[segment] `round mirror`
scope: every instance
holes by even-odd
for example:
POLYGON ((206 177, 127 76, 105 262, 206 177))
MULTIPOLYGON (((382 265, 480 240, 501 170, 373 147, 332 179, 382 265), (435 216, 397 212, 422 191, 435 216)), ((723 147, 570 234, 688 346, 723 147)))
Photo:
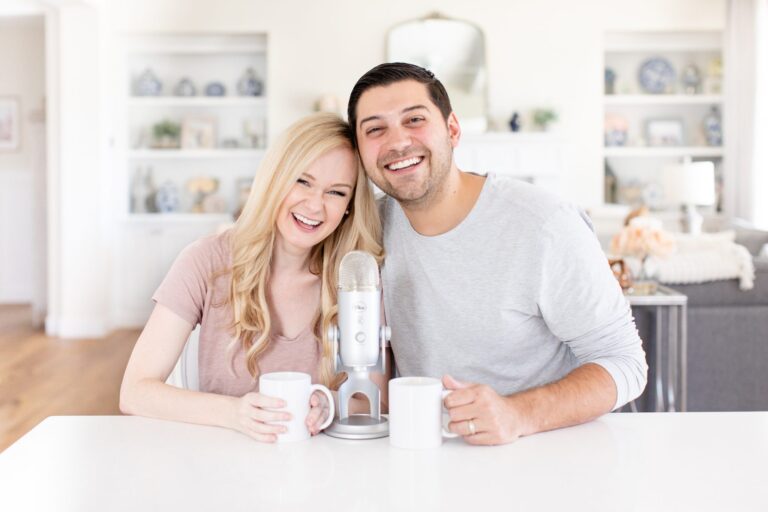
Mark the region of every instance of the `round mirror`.
POLYGON ((421 66, 433 72, 446 88, 453 108, 458 117, 464 132, 484 132, 487 126, 487 113, 486 96, 487 80, 484 35, 478 27, 468 22, 448 18, 438 14, 432 14, 427 17, 402 23, 391 29, 387 39, 387 61, 392 62, 405 62, 421 66))

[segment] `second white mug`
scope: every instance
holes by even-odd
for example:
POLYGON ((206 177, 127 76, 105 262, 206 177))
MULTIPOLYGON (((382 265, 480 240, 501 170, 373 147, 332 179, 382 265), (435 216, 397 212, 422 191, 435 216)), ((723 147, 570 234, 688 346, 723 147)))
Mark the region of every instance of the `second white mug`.
POLYGON ((310 409, 310 398, 313 392, 317 390, 325 394, 328 400, 330 409, 328 419, 321 425, 320 430, 326 428, 333 420, 335 412, 333 397, 327 387, 317 384, 311 384, 311 377, 308 373, 294 372, 275 372, 261 375, 259 379, 259 392, 267 396, 280 398, 286 402, 286 407, 279 410, 291 413, 292 418, 287 422, 274 422, 285 425, 288 431, 278 435, 277 440, 281 443, 305 440, 310 438, 310 433, 306 426, 305 421, 310 409))
POLYGON ((459 436, 446 431, 443 425, 443 397, 450 392, 444 390, 440 380, 426 377, 401 377, 389 381, 389 419, 390 443, 393 447, 412 449, 432 448, 440 446, 444 437, 450 438, 459 436))

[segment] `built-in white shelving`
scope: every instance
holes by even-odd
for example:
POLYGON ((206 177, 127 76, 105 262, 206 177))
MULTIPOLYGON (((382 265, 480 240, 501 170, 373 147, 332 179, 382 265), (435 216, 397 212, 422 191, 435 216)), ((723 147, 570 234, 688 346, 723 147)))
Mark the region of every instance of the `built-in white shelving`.
POLYGON ((723 100, 722 95, 717 94, 699 94, 685 95, 677 94, 673 95, 657 94, 624 94, 622 95, 605 95, 603 100, 605 105, 669 105, 673 106, 694 105, 712 105, 721 104, 723 100))
POLYGON ((609 157, 646 157, 650 158, 663 157, 690 157, 694 158, 707 157, 722 157, 724 149, 721 147, 711 147, 707 146, 701 147, 687 147, 683 146, 675 147, 628 147, 606 147, 604 150, 604 156, 609 157))
POLYGON ((672 206, 665 203, 663 189, 663 172, 667 165, 689 158, 695 160, 710 160, 715 163, 718 176, 722 174, 724 147, 720 145, 710 145, 713 137, 708 137, 704 127, 705 121, 715 110, 721 117, 726 106, 722 92, 722 76, 716 73, 722 68, 722 33, 718 31, 698 31, 636 32, 608 32, 604 39, 604 64, 615 76, 612 90, 604 91, 603 100, 606 128, 603 156, 606 175, 605 188, 605 202, 636 205, 641 201, 652 208, 666 208, 672 206), (639 78, 639 71, 643 63, 653 58, 662 59, 674 69, 675 76, 662 93, 652 94, 642 88, 639 78), (696 89, 682 79, 684 69, 698 70, 700 82, 696 89), (670 137, 664 131, 658 136, 659 128, 672 131, 670 137))
POLYGON ((146 220, 156 214, 158 223, 170 220, 169 213, 177 216, 175 222, 194 219, 199 215, 231 214, 238 210, 245 195, 243 189, 252 179, 264 154, 266 143, 268 105, 266 36, 259 34, 147 35, 128 36, 125 47, 124 86, 124 135, 121 142, 125 171, 124 188, 121 195, 121 214, 137 220, 146 220), (215 201, 202 202, 196 185, 206 178, 218 182, 218 190, 204 193, 218 196, 215 201), (241 90, 240 85, 247 72, 252 72, 257 86, 251 93, 241 90), (160 209, 151 197, 158 193, 165 201, 160 209), (154 77, 155 88, 146 87, 148 74, 154 77), (210 88, 213 84, 219 89, 215 95, 210 88))
POLYGON ((211 160, 226 159, 224 160, 239 159, 258 161, 264 156, 264 150, 258 149, 234 149, 223 148, 219 149, 143 149, 131 150, 127 153, 130 160, 167 160, 190 159, 211 160))
POLYGON ((265 107, 267 103, 267 99, 263 96, 255 97, 223 97, 195 96, 187 97, 175 96, 137 97, 136 96, 128 98, 128 105, 132 107, 150 107, 154 108, 169 107, 265 107))
POLYGON ((247 195, 265 151, 268 113, 267 38, 265 34, 133 34, 121 40, 121 59, 114 62, 116 84, 123 88, 122 99, 115 107, 115 165, 109 171, 115 174, 115 216, 118 220, 114 241, 114 272, 112 316, 118 326, 137 327, 144 324, 153 307, 151 297, 182 249, 199 238, 212 234, 229 225, 247 195), (261 90, 244 91, 237 85, 250 67, 261 82, 261 90), (137 87, 138 80, 149 71, 160 81, 160 91, 137 87), (209 87, 215 83, 218 95, 209 87))

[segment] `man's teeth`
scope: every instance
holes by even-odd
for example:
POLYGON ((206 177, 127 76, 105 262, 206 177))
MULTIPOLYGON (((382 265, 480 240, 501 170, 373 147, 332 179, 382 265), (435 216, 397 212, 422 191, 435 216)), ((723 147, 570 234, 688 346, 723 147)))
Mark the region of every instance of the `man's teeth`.
POLYGON ((293 213, 294 217, 302 223, 312 227, 317 226, 321 223, 320 221, 316 221, 308 218, 296 213, 293 213))
POLYGON ((388 169, 393 170, 398 170, 417 164, 421 161, 422 157, 414 157, 408 159, 393 163, 388 165, 388 169))

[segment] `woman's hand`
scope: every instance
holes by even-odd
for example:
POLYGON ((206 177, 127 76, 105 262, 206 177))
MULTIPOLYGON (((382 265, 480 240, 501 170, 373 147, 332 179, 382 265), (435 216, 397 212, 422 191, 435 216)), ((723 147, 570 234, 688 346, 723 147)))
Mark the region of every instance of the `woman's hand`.
POLYGON ((277 441, 277 435, 287 431, 287 426, 270 423, 278 421, 287 421, 291 419, 291 413, 267 409, 279 409, 287 406, 283 400, 253 392, 235 399, 232 428, 259 441, 273 443, 277 441))
POLYGON ((320 429, 319 428, 328 417, 330 408, 327 398, 324 393, 318 391, 314 391, 310 398, 310 411, 306 419, 305 423, 311 435, 315 435, 319 433, 320 429))

